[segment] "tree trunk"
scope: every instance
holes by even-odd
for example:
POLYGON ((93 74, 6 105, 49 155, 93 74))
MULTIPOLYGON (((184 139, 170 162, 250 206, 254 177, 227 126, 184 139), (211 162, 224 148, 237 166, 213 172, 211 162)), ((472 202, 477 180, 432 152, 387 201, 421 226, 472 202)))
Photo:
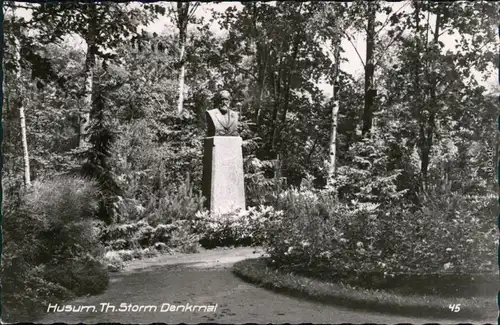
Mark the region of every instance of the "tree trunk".
POLYGON ((287 78, 284 90, 283 109, 281 113, 280 120, 280 128, 276 127, 274 130, 273 139, 273 147, 275 147, 275 143, 278 139, 278 137, 285 124, 286 120, 286 114, 288 110, 289 106, 290 91, 292 78, 294 73, 297 58, 300 42, 300 34, 297 34, 294 41, 292 53, 291 61, 288 65, 289 65, 287 78))
POLYGON ((24 169, 24 180, 25 184, 27 187, 31 186, 30 169, 29 154, 27 141, 26 130, 26 124, 24 108, 21 100, 18 101, 21 103, 19 108, 20 120, 21 134, 23 151, 24 169))
POLYGON ((180 69, 179 78, 178 97, 178 101, 177 110, 178 114, 181 114, 183 109, 184 94, 185 72, 184 54, 185 50, 185 36, 181 36, 180 39, 180 52, 179 59, 180 69))
POLYGON ((375 23, 376 13, 375 6, 369 3, 369 12, 367 24, 366 56, 365 73, 365 90, 362 134, 365 137, 371 132, 373 115, 373 108, 375 96, 374 81, 374 57, 375 35, 375 23))
POLYGON ((265 52, 267 48, 258 38, 258 32, 257 28, 258 14, 259 13, 257 3, 253 1, 252 6, 252 36, 251 38, 252 44, 256 50, 256 63, 255 70, 257 77, 255 90, 254 94, 255 112, 255 117, 256 129, 260 128, 259 127, 260 121, 261 105, 264 87, 266 70, 267 64, 267 56, 265 52))
POLYGON ((183 110, 184 100, 185 76, 185 61, 184 57, 187 38, 187 29, 189 22, 190 17, 193 15, 199 3, 194 4, 190 9, 190 2, 177 2, 177 26, 179 30, 179 75, 178 94, 177 113, 181 114, 183 110))
MULTIPOLYGON (((81 148, 87 146, 88 142, 88 130, 90 126, 90 115, 92 108, 94 81, 94 69, 96 61, 96 46, 95 41, 96 27, 96 20, 91 17, 89 24, 89 29, 86 38, 87 48, 84 73, 85 75, 83 95, 83 102, 80 108, 79 137, 79 147, 81 148)), ((96 12, 95 3, 92 8, 91 14, 95 17, 96 12)))
POLYGON ((333 103, 332 112, 332 120, 330 136, 329 145, 329 155, 330 159, 328 169, 328 185, 334 186, 336 167, 336 141, 338 117, 339 103, 338 99, 334 99, 333 103))
MULTIPOLYGON (((27 134, 25 112, 24 101, 24 97, 22 91, 22 68, 20 63, 21 59, 21 45, 19 40, 17 36, 13 35, 14 45, 14 63, 16 67, 15 77, 16 89, 16 105, 19 111, 19 118, 21 134, 21 141, 23 153, 24 173, 24 183, 26 187, 31 187, 31 177, 30 168, 29 153, 27 141, 27 134)), ((16 17, 16 8, 14 3, 12 3, 12 25, 14 25, 16 17)), ((4 79, 3 81, 2 79, 3 85, 5 87, 4 79)))
POLYGON ((256 128, 258 129, 260 124, 261 116, 261 106, 263 98, 267 69, 269 62, 269 55, 268 50, 266 46, 261 44, 257 44, 258 58, 258 68, 257 93, 255 113, 255 118, 256 128))
POLYGON ((420 76, 421 64, 420 55, 421 51, 420 36, 420 4, 418 0, 413 0, 415 11, 414 10, 415 24, 415 35, 416 39, 415 46, 415 54, 416 56, 414 68, 414 79, 413 114, 419 124, 418 146, 420 153, 421 164, 419 182, 418 186, 421 190, 425 190, 425 185, 427 177, 427 168, 423 168, 426 164, 424 157, 426 156, 425 152, 425 129, 423 123, 424 118, 422 113, 425 102, 425 92, 422 92, 420 88, 420 76))
POLYGON ((340 36, 336 36, 337 39, 334 44, 334 65, 333 100, 331 127, 330 137, 329 144, 329 157, 327 179, 327 185, 334 188, 335 183, 336 161, 336 143, 337 127, 339 104, 338 93, 337 86, 338 88, 340 65, 340 36))
MULTIPOLYGON (((430 161, 430 155, 432 148, 436 114, 438 104, 436 95, 437 79, 435 71, 435 63, 431 64, 432 68, 430 72, 429 81, 429 102, 427 106, 429 117, 424 119, 423 124, 426 127, 422 127, 423 139, 422 138, 423 145, 422 147, 421 168, 423 179, 423 186, 426 190, 428 181, 428 169, 430 161)), ((439 40, 439 36, 441 21, 441 13, 439 10, 436 14, 436 21, 433 41, 432 43, 433 49, 438 50, 437 48, 439 40)))
POLYGON ((15 49, 15 63, 17 68, 15 80, 17 85, 17 94, 16 94, 20 120, 21 139, 23 152, 24 172, 24 183, 26 187, 30 187, 31 185, 30 165, 29 156, 29 152, 28 148, 27 139, 26 120, 25 115, 24 100, 23 95, 21 90, 22 84, 21 76, 22 78, 20 60, 21 60, 20 49, 20 43, 17 37, 14 35, 15 49))
POLYGON ((283 45, 280 50, 280 56, 279 61, 276 67, 278 71, 270 71, 273 83, 274 93, 274 105, 272 115, 270 131, 271 129, 271 147, 272 151, 275 151, 275 139, 277 126, 278 112, 279 108, 281 104, 282 74, 283 64, 283 57, 281 56, 283 45))

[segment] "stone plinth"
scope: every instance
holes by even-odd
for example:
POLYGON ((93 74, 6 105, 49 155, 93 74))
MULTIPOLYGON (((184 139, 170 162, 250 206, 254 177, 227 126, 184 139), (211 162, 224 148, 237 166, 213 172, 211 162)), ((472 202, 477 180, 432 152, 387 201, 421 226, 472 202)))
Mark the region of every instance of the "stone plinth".
POLYGON ((206 199, 206 206, 212 214, 219 214, 228 213, 238 209, 245 209, 244 178, 243 167, 242 144, 242 138, 238 136, 214 136, 205 138, 204 143, 204 162, 203 177, 203 194, 206 199))

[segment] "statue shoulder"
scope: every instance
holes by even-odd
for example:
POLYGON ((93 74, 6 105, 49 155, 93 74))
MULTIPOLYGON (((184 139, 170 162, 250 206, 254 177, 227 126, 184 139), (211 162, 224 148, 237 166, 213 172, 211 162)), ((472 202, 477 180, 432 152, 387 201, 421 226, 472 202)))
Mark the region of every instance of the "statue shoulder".
POLYGON ((208 110, 205 112, 207 116, 213 117, 217 115, 217 111, 219 110, 213 109, 212 110, 208 110))

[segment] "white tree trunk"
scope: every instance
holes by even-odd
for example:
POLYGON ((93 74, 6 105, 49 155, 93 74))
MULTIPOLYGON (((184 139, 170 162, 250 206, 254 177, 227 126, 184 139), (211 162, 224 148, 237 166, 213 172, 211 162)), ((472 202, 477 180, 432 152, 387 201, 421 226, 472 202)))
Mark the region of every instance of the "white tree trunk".
POLYGON ((339 106, 338 94, 338 89, 335 88, 338 87, 339 74, 340 58, 340 38, 339 36, 334 45, 334 66, 333 101, 332 113, 331 128, 329 146, 329 153, 328 172, 327 185, 330 187, 335 188, 336 157, 336 144, 337 126, 339 106))
POLYGON ((330 159, 328 169, 328 185, 334 186, 336 166, 336 143, 337 127, 338 115, 339 105, 339 101, 335 99, 333 104, 332 113, 331 130, 330 134, 329 149, 329 155, 330 159))
POLYGON ((179 61, 180 65, 179 70, 179 81, 178 94, 177 113, 181 114, 183 110, 184 99, 185 77, 185 64, 184 60, 185 52, 185 48, 187 40, 187 28, 190 21, 194 16, 194 14, 200 3, 201 2, 187 2, 177 1, 177 9, 174 14, 178 30, 179 30, 179 61))
POLYGON ((30 169, 29 154, 27 141, 26 130, 26 124, 24 106, 23 108, 22 100, 20 100, 21 105, 20 105, 19 109, 20 119, 21 133, 23 153, 24 167, 24 180, 25 184, 27 187, 31 186, 30 169))
MULTIPOLYGON (((16 103, 18 103, 19 114, 20 118, 21 138, 23 152, 24 170, 24 182, 26 187, 30 187, 31 185, 30 168, 29 153, 27 141, 26 123, 24 103, 22 91, 22 81, 21 79, 22 75, 21 71, 21 67, 19 63, 21 58, 20 51, 20 43, 18 38, 14 36, 15 50, 15 63, 17 70, 15 76, 15 81, 17 85, 17 97, 16 103)), ((15 10, 13 8, 13 13, 15 10)))

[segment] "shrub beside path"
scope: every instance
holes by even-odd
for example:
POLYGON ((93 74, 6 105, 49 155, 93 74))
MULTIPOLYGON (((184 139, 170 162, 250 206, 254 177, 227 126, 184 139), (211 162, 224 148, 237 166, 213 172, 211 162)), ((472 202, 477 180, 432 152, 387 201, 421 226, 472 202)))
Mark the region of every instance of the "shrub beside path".
POLYGON ((248 322, 261 323, 376 323, 385 324, 408 323, 419 324, 428 323, 455 324, 457 320, 430 319, 400 316, 353 310, 344 307, 328 306, 276 293, 245 282, 232 274, 231 267, 235 262, 249 258, 260 258, 263 250, 251 248, 204 250, 196 254, 163 255, 158 257, 128 262, 123 272, 112 274, 110 286, 103 294, 78 299, 64 304, 75 306, 83 305, 100 307, 100 303, 109 303, 118 307, 122 303, 143 306, 158 305, 158 311, 136 312, 85 312, 49 313, 36 323, 89 323, 105 322, 128 323, 202 323, 206 322, 229 323, 244 323, 248 322), (200 305, 207 304, 217 304, 216 312, 160 312, 160 307, 163 303, 200 305))

